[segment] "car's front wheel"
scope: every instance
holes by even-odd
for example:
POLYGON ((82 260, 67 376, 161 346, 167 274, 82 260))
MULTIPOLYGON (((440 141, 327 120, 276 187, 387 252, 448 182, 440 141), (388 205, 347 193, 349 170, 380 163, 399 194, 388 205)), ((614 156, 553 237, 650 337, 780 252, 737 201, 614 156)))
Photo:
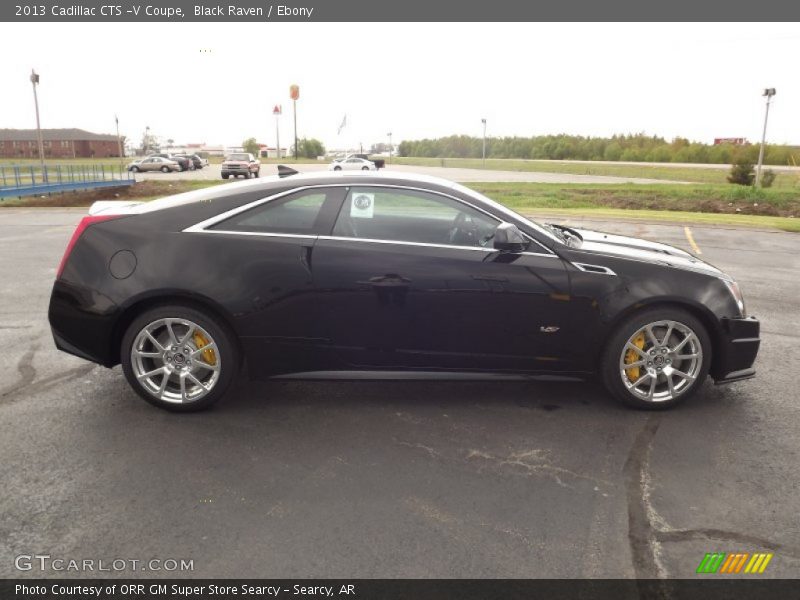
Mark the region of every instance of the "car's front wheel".
POLYGON ((671 407, 687 399, 700 388, 708 373, 711 360, 711 339, 703 324, 690 313, 680 308, 658 307, 633 315, 620 324, 612 335, 604 351, 601 367, 603 381, 611 394, 630 406, 642 409, 662 409, 671 407))
POLYGON ((164 173, 168 173, 172 170, 167 166, 165 166, 161 168, 161 171, 164 173))
POLYGON ((190 307, 175 305, 164 305, 146 311, 131 323, 123 337, 120 356, 124 373, 129 383, 138 394, 153 405, 172 411, 194 411, 206 408, 224 396, 234 379, 239 367, 238 349, 233 335, 227 327, 215 317, 190 307))

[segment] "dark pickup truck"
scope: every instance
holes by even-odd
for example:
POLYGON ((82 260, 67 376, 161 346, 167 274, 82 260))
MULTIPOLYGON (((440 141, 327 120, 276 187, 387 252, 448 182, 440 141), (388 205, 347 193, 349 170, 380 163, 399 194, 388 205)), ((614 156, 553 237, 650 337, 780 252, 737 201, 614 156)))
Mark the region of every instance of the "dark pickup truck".
POLYGON ((366 154, 353 154, 352 156, 357 158, 361 158, 369 161, 375 164, 376 169, 380 169, 385 167, 385 160, 381 158, 372 158, 366 154))

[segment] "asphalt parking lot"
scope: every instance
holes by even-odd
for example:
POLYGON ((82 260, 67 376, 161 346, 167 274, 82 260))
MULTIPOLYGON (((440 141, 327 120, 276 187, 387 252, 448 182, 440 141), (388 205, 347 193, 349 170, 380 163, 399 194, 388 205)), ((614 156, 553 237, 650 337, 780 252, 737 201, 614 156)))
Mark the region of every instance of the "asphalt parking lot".
MULTIPOLYGON (((660 184, 677 182, 655 179, 561 173, 511 171, 442 167, 395 165, 386 166, 386 171, 408 172, 440 177, 453 181, 466 182, 516 182, 561 183, 610 184, 621 183, 660 184)), ((137 173, 135 177, 137 181, 148 180, 221 180, 221 164, 212 164, 202 169, 168 173, 154 172, 137 173)), ((326 162, 289 165, 301 172, 328 171, 330 163, 326 162)), ((277 165, 264 163, 261 168, 261 176, 277 175, 277 165)))
MULTIPOLYGON (((708 383, 691 402, 669 413, 640 413, 620 407, 594 383, 475 381, 242 382, 231 396, 212 411, 187 415, 168 414, 145 403, 128 388, 118 367, 109 371, 54 350, 45 315, 55 269, 81 211, 68 209, 3 209, 0 213, 0 339, 3 380, 0 386, 0 577, 81 576, 73 572, 15 571, 14 556, 37 553, 70 559, 193 559, 192 573, 123 571, 126 576, 190 575, 197 577, 692 577, 706 551, 774 552, 764 577, 797 577, 800 566, 800 402, 797 383, 800 336, 800 236, 788 233, 691 227, 702 257, 739 278, 751 313, 762 319, 762 344, 756 379, 718 388, 708 383)), ((635 222, 601 223, 572 219, 570 223, 651 238, 689 249, 684 226, 635 222)))

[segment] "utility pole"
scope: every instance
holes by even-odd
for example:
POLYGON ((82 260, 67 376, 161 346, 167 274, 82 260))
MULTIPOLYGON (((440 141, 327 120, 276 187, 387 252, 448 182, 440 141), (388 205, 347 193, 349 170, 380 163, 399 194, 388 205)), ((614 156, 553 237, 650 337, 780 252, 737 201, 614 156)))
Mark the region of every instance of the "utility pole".
POLYGON ((766 97, 766 103, 764 123, 761 143, 758 160, 755 185, 757 187, 761 187, 761 181, 762 167, 764 155, 767 126, 770 105, 772 97, 776 94, 776 88, 766 88, 761 96, 766 97))
POLYGON ((273 115, 275 116, 276 130, 276 138, 277 154, 277 158, 280 159, 281 157, 281 151, 279 133, 279 118, 282 113, 282 107, 276 104, 273 110, 273 115))
POLYGON ((149 145, 149 137, 150 139, 149 130, 150 130, 149 126, 146 126, 145 133, 145 137, 143 145, 143 155, 146 156, 148 155, 149 145))
POLYGON ((29 79, 32 83, 35 106, 38 148, 40 160, 43 182, 47 183, 47 175, 45 166, 45 162, 43 140, 41 130, 37 91, 37 86, 41 80, 39 76, 33 68, 29 79))
POLYGON ((486 124, 487 120, 483 117, 481 120, 483 127, 483 132, 482 155, 482 166, 485 170, 486 148, 486 124))
POLYGON ((119 124, 118 115, 115 114, 116 133, 118 145, 120 172, 122 172, 123 166, 123 148, 119 131, 119 124))
POLYGON ((388 135, 389 143, 389 162, 391 165, 392 159, 393 150, 392 141, 392 132, 390 132, 386 135, 388 135))

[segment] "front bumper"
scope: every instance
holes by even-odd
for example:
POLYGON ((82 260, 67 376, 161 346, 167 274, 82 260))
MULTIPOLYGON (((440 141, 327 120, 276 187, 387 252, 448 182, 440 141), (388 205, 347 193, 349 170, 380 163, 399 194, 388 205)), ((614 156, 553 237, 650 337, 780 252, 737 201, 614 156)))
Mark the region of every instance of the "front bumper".
POLYGON ((722 318, 722 332, 721 339, 714 357, 710 373, 716 384, 724 384, 751 378, 755 376, 755 371, 753 367, 760 345, 760 322, 754 317, 747 317, 743 318, 722 318))

